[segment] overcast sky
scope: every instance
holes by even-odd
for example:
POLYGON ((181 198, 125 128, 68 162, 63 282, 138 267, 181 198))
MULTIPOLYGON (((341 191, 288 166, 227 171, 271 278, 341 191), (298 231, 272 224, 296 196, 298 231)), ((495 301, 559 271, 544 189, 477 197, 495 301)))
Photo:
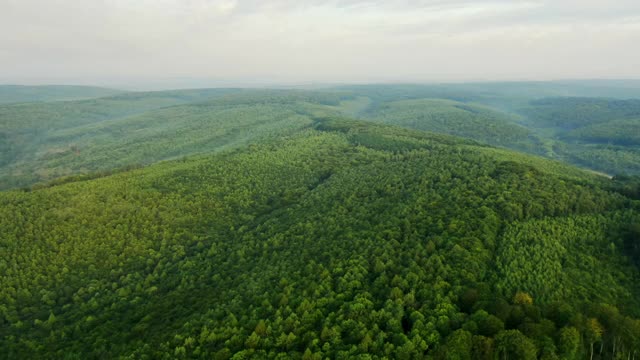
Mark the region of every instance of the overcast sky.
POLYGON ((640 0, 591 0, 491 1, 389 0, 383 1, 245 0, 0 0, 0 83, 33 83, 158 84, 185 81, 201 82, 271 83, 430 82, 480 80, 531 80, 593 78, 640 78, 640 0))

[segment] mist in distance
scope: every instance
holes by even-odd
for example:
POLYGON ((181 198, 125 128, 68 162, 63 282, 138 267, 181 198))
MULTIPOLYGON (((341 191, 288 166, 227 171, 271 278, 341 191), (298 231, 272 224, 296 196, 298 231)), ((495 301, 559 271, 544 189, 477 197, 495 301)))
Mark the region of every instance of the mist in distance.
POLYGON ((428 1, 301 1, 287 0, 265 1, 247 0, 0 0, 0 83, 39 84, 64 83, 143 88, 232 86, 304 85, 326 83, 433 82, 578 79, 639 79, 640 54, 640 2, 632 0, 608 1, 500 1, 428 1))

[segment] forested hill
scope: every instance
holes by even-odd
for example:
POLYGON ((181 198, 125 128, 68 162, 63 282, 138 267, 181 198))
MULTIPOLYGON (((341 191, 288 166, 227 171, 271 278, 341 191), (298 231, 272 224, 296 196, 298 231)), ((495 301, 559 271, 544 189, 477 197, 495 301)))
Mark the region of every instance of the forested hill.
POLYGON ((88 181, 76 181, 35 191, 0 191, 0 357, 10 359, 76 359, 99 358, 148 359, 350 359, 537 359, 606 359, 634 357, 640 346, 640 274, 637 265, 639 204, 611 187, 607 179, 561 164, 448 136, 332 117, 311 116, 308 126, 289 134, 220 153, 167 162, 88 181))
POLYGON ((105 97, 73 101, 33 102, 0 105, 0 190, 27 187, 72 175, 85 175, 144 165, 190 155, 228 150, 266 139, 293 133, 309 126, 315 117, 341 115, 375 122, 464 137, 488 144, 552 158, 612 175, 640 175, 640 146, 635 135, 640 124, 640 100, 630 99, 575 97, 583 93, 604 96, 640 94, 637 87, 616 82, 599 87, 594 84, 514 83, 434 85, 367 85, 318 90, 230 89, 206 89, 121 93, 105 97))
POLYGON ((142 165, 182 156, 221 150, 247 144, 255 140, 297 130, 310 124, 310 116, 320 111, 327 115, 338 111, 329 107, 339 105, 341 100, 348 98, 349 94, 284 90, 201 89, 157 92, 130 93, 90 100, 48 103, 29 103, 0 106, 0 190, 27 186, 65 176, 111 170, 122 167, 142 165))
POLYGON ((341 87, 337 89, 352 91, 358 100, 346 102, 344 110, 348 115, 368 120, 412 128, 461 136, 495 145, 548 157, 613 175, 619 174, 640 175, 640 147, 634 137, 640 124, 640 88, 638 82, 564 82, 451 84, 435 85, 366 85, 341 87))
POLYGON ((416 129, 448 134, 469 138, 493 145, 509 147, 532 152, 536 152, 536 142, 531 138, 533 134, 531 130, 517 123, 518 119, 517 115, 505 113, 489 107, 444 99, 415 99, 376 103, 360 114, 364 118, 368 120, 396 125, 416 129))

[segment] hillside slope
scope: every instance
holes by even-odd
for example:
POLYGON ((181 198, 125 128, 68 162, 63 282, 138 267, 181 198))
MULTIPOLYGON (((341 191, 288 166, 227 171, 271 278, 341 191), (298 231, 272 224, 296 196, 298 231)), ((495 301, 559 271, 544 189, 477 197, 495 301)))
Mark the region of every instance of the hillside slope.
POLYGON ((532 133, 526 128, 518 124, 514 116, 488 107, 449 100, 437 99, 416 99, 379 103, 360 115, 365 119, 388 124, 464 137, 490 144, 535 152, 536 143, 531 137, 532 133))
POLYGON ((309 128, 284 137, 217 154, 173 161, 89 181, 80 181, 29 192, 0 192, 0 358, 150 358, 165 359, 198 358, 233 359, 416 358, 586 358, 594 345, 605 353, 627 355, 638 349, 640 305, 640 273, 624 250, 636 237, 627 230, 638 221, 638 204, 606 189, 605 180, 567 166, 447 136, 336 118, 315 119, 309 128))
MULTIPOLYGON (((124 94, 112 97, 74 102, 34 103, 0 106, 0 189, 15 188, 70 175, 109 170, 126 166, 146 164, 174 157, 217 150, 245 144, 251 139, 281 134, 310 124, 309 115, 319 111, 322 104, 338 104, 342 95, 299 91, 216 89, 206 89, 124 94)), ((327 106, 325 113, 336 113, 327 106)))

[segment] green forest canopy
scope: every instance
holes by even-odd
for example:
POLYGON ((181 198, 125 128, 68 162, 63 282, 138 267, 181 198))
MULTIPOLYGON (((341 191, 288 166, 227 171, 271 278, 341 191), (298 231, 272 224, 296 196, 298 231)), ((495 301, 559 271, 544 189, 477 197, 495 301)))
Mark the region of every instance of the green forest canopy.
POLYGON ((75 181, 31 191, 0 192, 0 343, 5 358, 138 358, 292 359, 362 358, 558 359, 609 358, 632 356, 640 347, 640 275, 637 264, 639 205, 609 181, 571 167, 453 137, 333 117, 315 117, 306 129, 222 152, 166 162, 87 181, 75 181))

